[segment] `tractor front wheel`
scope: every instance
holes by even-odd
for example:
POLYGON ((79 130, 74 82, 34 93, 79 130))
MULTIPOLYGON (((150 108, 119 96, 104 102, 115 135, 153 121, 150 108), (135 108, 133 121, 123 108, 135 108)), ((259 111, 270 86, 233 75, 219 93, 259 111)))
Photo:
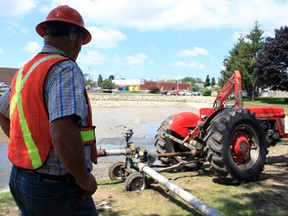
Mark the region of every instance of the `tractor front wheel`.
POLYGON ((265 137, 264 131, 259 120, 255 116, 255 114, 246 109, 226 109, 221 112, 212 120, 208 129, 207 130, 207 135, 205 139, 207 144, 207 159, 211 164, 212 168, 224 182, 235 184, 242 182, 254 180, 263 170, 267 153, 267 143, 265 137))

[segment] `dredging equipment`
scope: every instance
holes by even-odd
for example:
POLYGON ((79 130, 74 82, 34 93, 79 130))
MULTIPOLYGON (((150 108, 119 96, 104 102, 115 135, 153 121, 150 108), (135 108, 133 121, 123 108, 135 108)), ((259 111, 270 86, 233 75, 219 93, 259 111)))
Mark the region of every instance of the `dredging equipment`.
MULTIPOLYGON (((156 160, 156 158, 160 156, 156 154, 149 154, 147 150, 137 147, 134 143, 129 141, 133 134, 133 130, 128 128, 124 127, 125 131, 123 134, 126 139, 126 147, 123 149, 116 149, 112 150, 98 149, 98 156, 101 157, 121 155, 125 155, 126 157, 125 162, 116 162, 109 171, 109 177, 113 180, 125 180, 125 187, 126 191, 144 190, 146 187, 146 174, 171 191, 176 195, 191 205, 199 211, 208 216, 218 216, 222 215, 221 213, 204 203, 187 191, 181 188, 160 174, 160 172, 179 167, 186 164, 181 163, 174 165, 170 167, 166 167, 158 170, 155 170, 150 167, 156 160)), ((194 152, 182 152, 180 153, 172 153, 163 155, 167 157, 178 156, 186 156, 194 152)), ((153 165, 154 168, 160 166, 153 165)))
MULTIPOLYGON (((201 201, 190 193, 183 189, 178 186, 171 181, 166 178, 157 171, 149 167, 149 165, 140 161, 143 160, 144 154, 148 158, 150 158, 148 153, 143 149, 138 149, 134 146, 132 147, 130 146, 131 149, 121 149, 109 150, 101 149, 101 153, 100 157, 107 156, 126 155, 126 161, 121 163, 116 162, 114 168, 108 172, 112 172, 114 176, 112 177, 114 180, 118 180, 122 179, 125 180, 125 187, 126 191, 130 191, 143 190, 146 188, 146 182, 144 173, 146 174, 171 191, 176 195, 194 207, 205 215, 210 216, 221 216, 222 214, 216 210, 201 201), (134 154, 134 158, 130 156, 134 154)), ((172 169, 178 166, 174 166, 172 167, 168 167, 160 170, 160 172, 165 170, 172 169)), ((168 156, 175 156, 173 153, 168 156)), ((111 173, 109 173, 109 177, 111 178, 111 173)), ((182 165, 180 163, 178 167, 182 165)), ((154 156, 150 157, 153 158, 154 156)))

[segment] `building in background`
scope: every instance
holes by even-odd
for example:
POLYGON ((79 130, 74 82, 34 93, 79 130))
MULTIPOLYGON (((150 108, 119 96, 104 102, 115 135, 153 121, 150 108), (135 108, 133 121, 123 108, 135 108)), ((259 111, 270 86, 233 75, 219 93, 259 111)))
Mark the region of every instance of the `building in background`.
MULTIPOLYGON (((168 90, 167 91, 177 90, 181 91, 182 90, 186 90, 190 91, 191 89, 191 84, 182 83, 178 82, 153 81, 148 81, 144 79, 115 79, 114 78, 113 83, 118 86, 118 90, 121 91, 146 91, 152 88, 158 87, 160 91, 168 90)), ((14 76, 18 69, 16 68, 6 68, 0 67, 0 82, 5 84, 10 85, 14 76)))
POLYGON ((118 86, 118 90, 121 91, 146 91, 152 88, 157 87, 161 91, 168 90, 166 91, 179 90, 191 90, 191 84, 182 83, 176 82, 154 81, 148 81, 144 79, 115 79, 111 82, 118 86))
POLYGON ((10 86, 13 78, 18 69, 16 68, 6 68, 0 67, 0 82, 4 83, 10 86))
POLYGON ((112 82, 118 87, 118 91, 137 91, 142 90, 141 87, 142 86, 145 84, 145 80, 143 79, 114 79, 112 82))

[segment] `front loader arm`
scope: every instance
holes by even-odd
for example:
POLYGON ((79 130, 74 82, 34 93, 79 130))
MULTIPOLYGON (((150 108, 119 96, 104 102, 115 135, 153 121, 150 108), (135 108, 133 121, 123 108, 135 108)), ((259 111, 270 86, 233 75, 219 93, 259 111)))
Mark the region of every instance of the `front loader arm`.
POLYGON ((221 109, 225 108, 227 99, 232 92, 234 92, 235 98, 235 107, 243 107, 242 92, 242 80, 241 75, 239 70, 236 70, 231 78, 229 78, 227 82, 223 87, 219 93, 218 93, 214 102, 213 107, 215 109, 221 109))

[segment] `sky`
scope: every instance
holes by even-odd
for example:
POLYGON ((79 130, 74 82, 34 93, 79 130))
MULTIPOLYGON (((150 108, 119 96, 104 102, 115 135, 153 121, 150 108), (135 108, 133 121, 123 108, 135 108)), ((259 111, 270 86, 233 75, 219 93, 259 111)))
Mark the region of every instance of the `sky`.
POLYGON ((0 0, 0 67, 19 68, 40 51, 43 45, 43 39, 36 33, 35 28, 38 23, 44 21, 50 10, 60 5, 67 5, 79 11, 85 22, 85 27, 92 33, 92 41, 88 44, 83 46, 77 61, 84 74, 88 74, 91 79, 97 81, 99 74, 106 80, 111 74, 117 79, 123 78, 128 79, 164 80, 181 79, 188 77, 199 78, 203 80, 209 75, 210 79, 214 77, 217 81, 223 68, 223 61, 225 57, 229 56, 229 52, 234 46, 240 35, 248 34, 254 26, 256 21, 260 24, 260 29, 264 31, 263 37, 274 37, 274 30, 288 24, 288 0, 282 0, 80 0, 0 0))

